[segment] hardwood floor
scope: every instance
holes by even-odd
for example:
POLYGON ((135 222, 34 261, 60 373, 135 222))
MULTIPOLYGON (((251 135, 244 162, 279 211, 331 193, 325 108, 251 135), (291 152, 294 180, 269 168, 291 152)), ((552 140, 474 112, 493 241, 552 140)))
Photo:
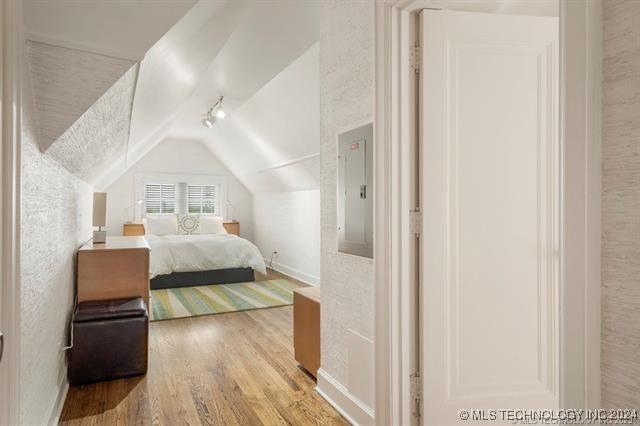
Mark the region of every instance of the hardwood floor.
MULTIPOLYGON (((348 424, 335 410, 314 391, 315 380, 298 366, 293 357, 292 328, 292 306, 153 322, 150 326, 149 372, 144 376, 70 388, 61 417, 61 424, 76 425, 154 424, 163 425, 187 424, 192 425, 278 425, 282 424, 305 425, 344 425, 348 424)), ((278 273, 270 273, 268 277, 278 277, 278 273)))

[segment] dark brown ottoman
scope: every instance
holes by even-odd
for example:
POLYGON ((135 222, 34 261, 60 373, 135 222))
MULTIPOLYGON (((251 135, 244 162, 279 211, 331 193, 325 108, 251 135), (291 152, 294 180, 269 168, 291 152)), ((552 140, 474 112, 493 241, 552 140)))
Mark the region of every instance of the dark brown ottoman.
POLYGON ((147 372, 148 356, 148 314, 143 298, 137 298, 80 302, 75 311, 73 319, 73 346, 70 352, 68 375, 71 384, 80 384, 144 374, 147 372))

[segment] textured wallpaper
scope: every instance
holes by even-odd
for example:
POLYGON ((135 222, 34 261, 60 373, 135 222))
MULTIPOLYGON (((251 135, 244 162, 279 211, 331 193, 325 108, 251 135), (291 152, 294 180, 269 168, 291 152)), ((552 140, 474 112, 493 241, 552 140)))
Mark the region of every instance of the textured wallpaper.
POLYGON ((604 407, 615 408, 640 408, 640 0, 604 0, 603 53, 603 69, 602 212, 602 351, 601 355, 602 401, 604 407))
POLYGON ((91 208, 93 188, 72 174, 57 161, 46 154, 41 153, 38 142, 39 134, 34 118, 33 97, 28 79, 25 80, 23 94, 21 212, 21 351, 21 424, 45 424, 49 421, 58 395, 66 380, 66 354, 62 348, 68 344, 68 325, 74 301, 74 262, 76 249, 91 237, 91 208))
POLYGON ((374 11, 373 2, 350 2, 328 1, 322 4, 320 46, 321 179, 321 286, 322 292, 321 321, 322 369, 343 385, 347 385, 349 376, 348 343, 350 329, 369 339, 373 339, 374 330, 374 285, 372 260, 337 252, 337 134, 373 121, 374 97, 374 11))
POLYGON ((132 67, 120 78, 52 144, 46 153, 58 161, 73 174, 92 184, 122 156, 125 152, 129 136, 133 101, 138 71, 138 64, 132 67))
POLYGON ((25 58, 29 64, 30 76, 34 91, 34 111, 37 115, 40 135, 39 146, 43 152, 56 140, 128 70, 134 65, 133 61, 27 40, 25 58))

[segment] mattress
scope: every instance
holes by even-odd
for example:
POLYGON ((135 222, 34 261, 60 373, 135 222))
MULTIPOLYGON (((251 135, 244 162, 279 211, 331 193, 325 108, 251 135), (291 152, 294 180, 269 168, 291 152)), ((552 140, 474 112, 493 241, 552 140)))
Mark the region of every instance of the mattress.
POLYGON ((150 278, 175 272, 189 272, 236 268, 251 268, 266 275, 266 266, 263 258, 257 247, 247 240, 232 234, 205 234, 203 235, 175 235, 161 236, 149 235, 145 236, 151 249, 150 256, 150 278))

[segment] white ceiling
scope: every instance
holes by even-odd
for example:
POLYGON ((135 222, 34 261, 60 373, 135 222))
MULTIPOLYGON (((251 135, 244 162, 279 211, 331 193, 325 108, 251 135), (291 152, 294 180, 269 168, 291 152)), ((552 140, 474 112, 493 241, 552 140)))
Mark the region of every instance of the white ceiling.
POLYGON ((274 0, 261 2, 249 1, 200 1, 146 54, 142 63, 133 106, 130 145, 127 157, 121 159, 95 183, 98 188, 105 188, 125 170, 124 160, 129 167, 165 138, 180 138, 203 141, 251 190, 284 190, 318 187, 318 171, 319 135, 319 89, 318 68, 319 4, 316 0, 295 2, 274 0), (224 105, 229 117, 210 130, 200 124, 203 113, 221 95, 225 96, 224 105), (281 182, 265 186, 255 185, 257 173, 269 173, 259 181, 281 182), (299 181, 289 184, 280 174, 295 174, 299 181), (303 167, 302 172, 291 171, 303 167), (274 173, 266 172, 273 167, 274 173))
POLYGON ((243 104, 229 114, 227 119, 218 123, 210 130, 196 124, 198 111, 187 111, 177 119, 168 134, 178 137, 194 137, 198 132, 206 144, 252 192, 315 189, 319 187, 320 108, 319 91, 319 46, 317 42, 243 104))
POLYGON ((23 0, 23 10, 27 39, 127 59, 140 60, 148 49, 195 4, 197 0, 29 0, 23 0))

